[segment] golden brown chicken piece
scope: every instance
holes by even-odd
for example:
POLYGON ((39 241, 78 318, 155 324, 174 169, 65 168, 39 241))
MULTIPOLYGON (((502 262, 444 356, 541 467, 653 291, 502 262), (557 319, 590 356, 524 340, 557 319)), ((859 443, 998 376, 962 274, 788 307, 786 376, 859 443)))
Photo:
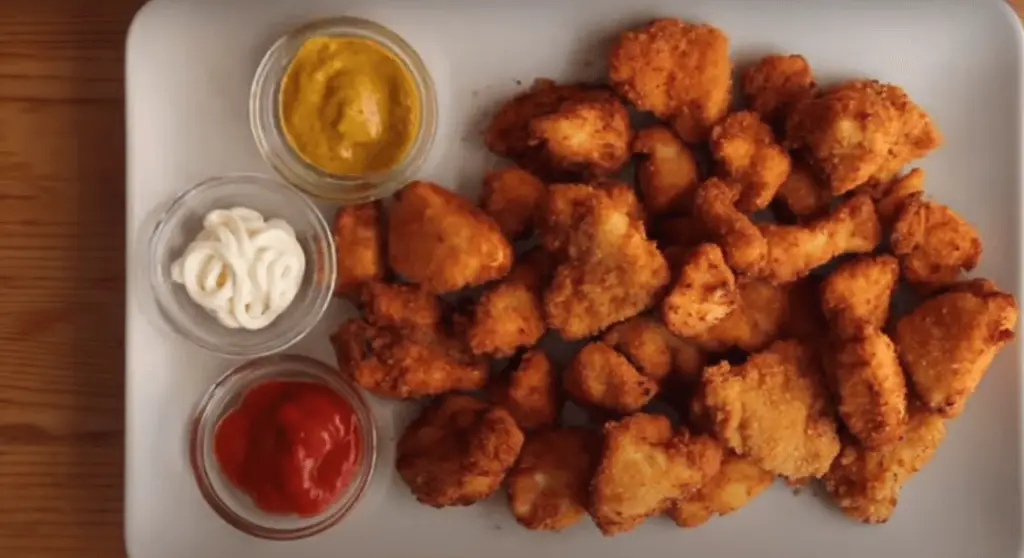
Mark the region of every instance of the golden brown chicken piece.
POLYGON ((548 326, 558 331, 565 340, 577 340, 593 335, 616 323, 636 315, 653 305, 657 297, 670 278, 667 262, 654 243, 646 238, 643 225, 619 208, 608 196, 592 195, 580 200, 574 213, 581 217, 570 230, 566 244, 568 259, 556 270, 553 280, 544 293, 544 306, 548 326))
POLYGON ((869 191, 876 203, 876 210, 885 230, 890 231, 908 202, 923 195, 925 173, 923 169, 916 168, 891 182, 873 188, 869 191))
POLYGON ((537 224, 539 230, 541 245, 552 254, 565 255, 570 243, 585 244, 592 231, 580 229, 579 224, 592 209, 597 199, 609 201, 603 204, 625 215, 639 225, 643 220, 643 209, 631 185, 614 182, 607 182, 595 185, 569 183, 552 185, 541 206, 537 224))
POLYGON ((553 273, 554 263, 550 255, 540 249, 533 249, 520 257, 507 277, 499 282, 488 287, 474 304, 464 325, 465 340, 473 354, 500 357, 509 357, 520 347, 533 347, 547 330, 541 299, 542 292, 553 273))
POLYGON ((735 208, 736 204, 739 199, 741 189, 739 185, 712 177, 699 187, 695 199, 695 213, 701 220, 704 226, 711 232, 722 249, 725 258, 729 265, 739 275, 754 275, 760 272, 767 258, 767 244, 762 233, 749 217, 735 208))
POLYGON ((529 235, 533 228, 535 219, 547 189, 545 184, 538 178, 525 170, 514 166, 490 171, 484 178, 481 199, 481 207, 498 225, 504 235, 510 239, 518 239, 529 235))
POLYGON ((438 297, 416 285, 394 283, 372 282, 363 286, 360 308, 365 320, 374 327, 393 328, 422 337, 440 335, 440 326, 443 316, 442 304, 438 297))
POLYGON ((903 277, 909 282, 924 291, 931 291, 953 283, 959 278, 962 272, 974 269, 980 261, 982 250, 982 242, 977 230, 947 206, 920 198, 907 201, 894 224, 890 240, 893 252, 900 258, 903 277))
POLYGON ((609 61, 609 81, 614 89, 640 110, 652 112, 657 117, 669 123, 683 140, 689 143, 697 143, 706 140, 711 126, 727 113, 731 102, 732 84, 732 64, 730 59, 728 37, 720 30, 707 24, 692 24, 676 19, 658 19, 643 27, 624 32, 613 47, 609 61))
POLYGON ((887 335, 877 329, 865 329, 855 336, 842 339, 835 343, 835 351, 829 358, 837 389, 839 415, 849 431, 864 447, 871 448, 879 447, 898 441, 903 432, 907 417, 907 386, 895 347, 887 335))
POLYGON ((614 326, 603 335, 602 340, 610 346, 625 355, 641 374, 660 382, 672 376, 684 382, 697 380, 706 362, 706 354, 693 342, 676 336, 659 321, 651 317, 638 316, 614 326))
POLYGON ((828 211, 832 198, 831 193, 819 183, 812 170, 799 158, 795 158, 789 175, 779 188, 776 194, 776 201, 797 221, 802 221, 822 215, 828 211))
POLYGON ((831 330, 840 338, 854 337, 866 330, 884 328, 889 315, 891 299, 899 278, 899 264, 895 257, 887 254, 880 255, 863 255, 844 263, 829 274, 822 284, 821 291, 822 308, 829 322, 831 330))
POLYGON ((742 365, 734 366, 726 362, 706 368, 702 382, 703 402, 718 437, 731 450, 773 473, 793 480, 823 476, 840 448, 837 427, 829 403, 829 395, 822 379, 822 372, 816 352, 798 341, 788 340, 774 343, 764 351, 753 355, 742 365))
POLYGON ((775 477, 751 461, 727 450, 724 453, 719 471, 696 491, 685 497, 668 511, 668 515, 681 527, 696 527, 705 523, 714 515, 725 515, 739 509, 770 486, 775 477))
POLYGON ((709 329, 694 337, 695 342, 704 349, 710 352, 723 352, 734 347, 749 352, 760 350, 782 335, 783 328, 789 315, 789 286, 781 286, 757 279, 744 279, 739 281, 737 286, 738 300, 735 310, 709 329))
POLYGON ((630 414, 638 411, 650 402, 660 389, 657 381, 640 373, 627 358, 603 342, 596 341, 587 344, 574 357, 563 377, 564 388, 574 400, 581 404, 622 414, 630 414))
POLYGON ((927 465, 946 434, 944 422, 939 415, 920 408, 912 407, 903 437, 895 443, 875 449, 865 449, 853 440, 845 440, 842 450, 823 479, 827 492, 847 516, 868 524, 885 523, 894 511, 901 488, 908 479, 927 465))
POLYGON ((574 98, 563 103, 556 111, 532 118, 529 123, 530 138, 528 144, 543 150, 544 157, 553 167, 561 172, 588 178, 604 177, 615 173, 625 165, 631 154, 630 145, 633 135, 628 111, 625 105, 609 91, 593 90, 581 99, 574 98))
POLYGON ((803 56, 792 54, 790 55, 771 55, 763 57, 760 61, 744 70, 742 76, 742 90, 748 99, 751 109, 760 114, 763 120, 773 126, 783 125, 786 119, 796 105, 812 96, 816 85, 809 65, 803 56))
POLYGON ((417 181, 409 184, 395 195, 388 221, 388 260, 393 270, 409 281, 419 284, 431 292, 441 293, 481 284, 503 277, 511 268, 513 261, 512 246, 492 219, 468 200, 433 183, 417 181))
POLYGON ((448 395, 434 401, 406 429, 397 444, 396 468, 419 502, 434 507, 469 505, 487 497, 497 490, 509 469, 517 459, 525 437, 509 413, 503 408, 490 406, 468 395, 448 395))
POLYGON ((369 203, 341 208, 336 214, 333 229, 338 264, 335 286, 335 294, 349 298, 358 298, 362 286, 367 283, 384 279, 386 268, 384 260, 384 245, 380 217, 380 202, 369 203))
POLYGON ((490 391, 494 403, 507 409, 512 415, 521 429, 527 431, 554 425, 561 410, 561 399, 559 391, 559 380, 556 370, 547 355, 541 349, 532 349, 523 354, 516 367, 505 381, 498 382, 490 391))
POLYGON ((734 274, 726 263, 719 245, 709 243, 700 245, 689 253, 685 258, 677 279, 661 305, 661 316, 668 329, 681 337, 691 337, 699 335, 715 325, 735 310, 739 302, 739 295, 734 274))
POLYGON ((805 225, 781 225, 766 223, 760 224, 759 228, 767 243, 768 253, 767 260, 759 276, 775 283, 789 283, 807 275, 816 268, 843 254, 855 254, 872 252, 881 242, 881 228, 871 199, 864 193, 843 202, 830 213, 805 225))
POLYGON ((758 114, 749 110, 729 114, 712 128, 710 144, 712 155, 719 165, 725 178, 740 185, 742 189, 735 206, 741 212, 750 213, 766 208, 775 197, 777 191, 790 174, 791 162, 788 153, 776 142, 770 127, 759 119, 758 114))
POLYGON ((528 434, 516 464, 508 474, 506 481, 510 508, 518 523, 529 529, 558 531, 572 525, 585 515, 590 497, 589 488, 600 454, 601 439, 597 432, 580 428, 561 428, 528 434))
POLYGON ((652 126, 637 133, 632 146, 633 152, 641 156, 636 165, 636 181, 640 189, 644 205, 649 215, 654 216, 669 214, 690 213, 692 206, 693 196, 700 181, 699 168, 692 152, 671 130, 664 126, 652 126))
POLYGON ((1019 311, 1013 295, 1001 291, 992 283, 983 279, 976 279, 956 286, 950 291, 927 300, 897 322, 893 339, 906 372, 922 402, 929 408, 948 418, 956 417, 963 411, 965 403, 982 379, 996 353, 1013 339, 1019 311))
POLYGON ((612 535, 632 530, 647 517, 660 514, 703 484, 718 472, 722 458, 722 446, 711 437, 692 435, 684 429, 674 432, 668 417, 639 413, 620 420, 606 423, 604 427, 604 444, 601 460, 591 486, 590 514, 604 535, 612 535))
POLYGON ((913 160, 922 157, 942 143, 942 137, 929 116, 899 87, 872 80, 854 80, 833 87, 820 96, 800 104, 787 121, 787 141, 792 148, 803 148, 812 161, 826 175, 832 194, 840 195, 870 181, 887 182, 894 178, 903 167, 913 160))

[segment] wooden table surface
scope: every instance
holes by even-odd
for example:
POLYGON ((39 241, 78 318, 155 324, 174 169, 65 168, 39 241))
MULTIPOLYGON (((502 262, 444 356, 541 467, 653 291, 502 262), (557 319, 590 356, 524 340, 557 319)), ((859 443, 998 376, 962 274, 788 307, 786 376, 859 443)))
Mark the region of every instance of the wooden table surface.
MULTIPOLYGON (((124 163, 123 50, 127 28, 142 0, 0 0, 0 556, 7 558, 54 556, 102 558, 124 555, 122 539, 123 406, 124 163)), ((1024 0, 1013 0, 1020 9, 1024 0)))

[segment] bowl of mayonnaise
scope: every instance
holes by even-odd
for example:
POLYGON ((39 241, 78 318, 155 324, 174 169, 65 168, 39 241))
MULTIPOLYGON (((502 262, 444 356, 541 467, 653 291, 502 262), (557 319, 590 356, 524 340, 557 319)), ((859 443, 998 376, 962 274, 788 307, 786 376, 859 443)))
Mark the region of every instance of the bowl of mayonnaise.
POLYGON ((232 357, 255 357, 283 350, 305 336, 320 320, 331 299, 336 272, 336 257, 331 230, 318 209, 302 192, 280 181, 262 175, 234 174, 206 179, 174 198, 155 226, 149 243, 151 285, 160 314, 175 333, 200 347, 220 355, 232 357))

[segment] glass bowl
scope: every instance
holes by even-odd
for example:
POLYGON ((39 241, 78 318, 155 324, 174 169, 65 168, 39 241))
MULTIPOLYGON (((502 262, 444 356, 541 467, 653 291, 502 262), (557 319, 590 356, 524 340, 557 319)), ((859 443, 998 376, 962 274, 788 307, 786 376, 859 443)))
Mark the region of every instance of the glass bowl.
POLYGON ((194 478, 203 497, 219 516, 232 526, 252 536, 276 540, 293 540, 311 536, 336 525, 358 502, 368 486, 376 464, 377 436, 373 415, 358 389, 335 369, 315 359, 298 355, 273 355, 255 359, 230 370, 213 385, 203 398, 192 420, 190 436, 190 463, 194 478), (234 408, 248 389, 268 380, 292 380, 312 382, 327 386, 351 405, 363 433, 360 459, 351 482, 334 503, 318 515, 305 517, 270 514, 259 509, 246 494, 234 486, 223 473, 214 455, 213 442, 216 427, 225 414, 234 408))
POLYGON ((149 241, 149 271, 151 286, 159 312, 173 331, 194 344, 219 355, 231 357, 256 357, 283 350, 307 334, 321 318, 331 299, 336 273, 336 256, 332 231, 315 205, 298 190, 277 180, 259 175, 233 174, 207 179, 174 198, 157 222, 149 241), (223 325, 210 313, 191 299, 184 286, 171 281, 171 266, 203 228, 202 219, 211 210, 238 207, 247 207, 259 212, 267 219, 281 218, 293 228, 306 258, 305 270, 298 293, 286 310, 267 326, 259 330, 232 329, 223 325))
POLYGON ((290 32, 276 41, 266 54, 256 72, 250 94, 250 124, 255 141, 264 159, 285 180, 313 196, 348 205, 368 202, 389 196, 415 177, 428 155, 434 140, 437 123, 437 100, 433 81, 424 63, 412 46, 386 27, 367 20, 349 17, 340 17, 315 21, 290 32), (420 100, 420 127, 415 139, 402 160, 392 168, 384 172, 364 175, 341 175, 328 173, 305 161, 291 146, 282 130, 279 112, 281 82, 298 50, 308 39, 325 36, 362 38, 375 41, 396 56, 413 77, 420 100))

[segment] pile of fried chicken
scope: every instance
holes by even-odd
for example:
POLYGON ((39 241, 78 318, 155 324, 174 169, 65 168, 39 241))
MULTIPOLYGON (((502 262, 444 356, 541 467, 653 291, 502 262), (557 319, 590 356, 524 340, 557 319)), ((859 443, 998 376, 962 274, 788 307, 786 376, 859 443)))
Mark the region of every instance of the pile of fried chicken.
POLYGON ((982 247, 978 232, 952 209, 925 195, 923 171, 902 169, 940 145, 941 135, 928 115, 895 85, 860 79, 820 88, 800 55, 769 55, 741 71, 742 99, 734 99, 728 38, 714 26, 661 19, 621 34, 610 54, 606 84, 539 82, 498 109, 485 135, 486 148, 514 163, 486 174, 479 204, 430 182, 415 181, 398 192, 386 213, 380 203, 342 208, 334 226, 341 269, 336 291, 359 305, 361 316, 342 325, 332 337, 341 371, 375 396, 400 399, 434 398, 398 441, 396 468, 418 501, 436 507, 473 504, 505 487, 513 516, 528 529, 560 530, 589 515, 606 536, 631 530, 649 516, 664 514, 687 528, 739 509, 780 477, 794 486, 818 480, 843 513, 865 523, 884 523, 893 513, 902 484, 929 462, 945 435, 944 422, 959 416, 998 350, 1012 340, 1019 311, 1014 297, 987 280, 962 277, 979 264, 982 247), (544 336, 556 336, 582 347, 562 370, 537 345, 544 336), (587 411, 591 426, 564 426, 560 420, 567 400, 587 411), (656 124, 634 131, 631 110, 655 116, 656 124), (897 315, 890 308, 898 285, 912 303, 897 315), (636 187, 614 178, 633 163, 636 187), (510 369, 491 375, 491 364, 507 357, 510 369))

